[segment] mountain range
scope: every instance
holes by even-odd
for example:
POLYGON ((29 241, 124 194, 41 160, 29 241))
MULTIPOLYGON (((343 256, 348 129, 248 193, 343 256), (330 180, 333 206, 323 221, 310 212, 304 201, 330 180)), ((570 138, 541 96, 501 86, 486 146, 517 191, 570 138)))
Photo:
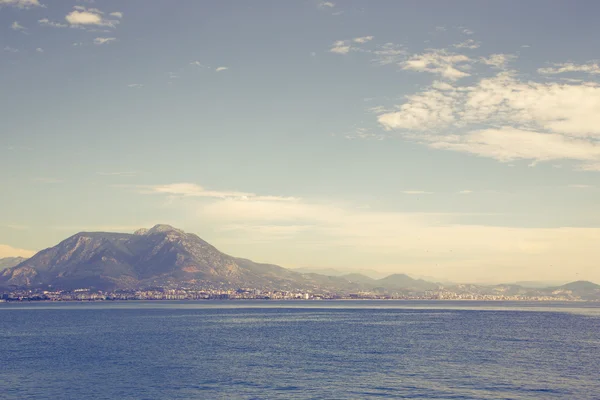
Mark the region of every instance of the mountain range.
MULTIPOLYGON (((50 288, 66 290, 85 288, 100 290, 135 289, 154 287, 183 287, 248 288, 289 291, 293 290, 343 292, 371 291, 376 293, 419 292, 440 289, 440 284, 421 279, 415 279, 403 274, 395 274, 379 279, 356 273, 334 276, 288 269, 276 265, 259 263, 225 254, 196 235, 167 225, 157 225, 149 229, 141 229, 132 234, 104 232, 80 232, 64 240, 55 246, 41 251, 28 259, 13 258, 0 260, 0 264, 9 267, 0 271, 0 288, 50 288)), ((517 285, 452 285, 443 287, 458 293, 537 295, 572 293, 584 299, 600 299, 600 286, 590 282, 580 281, 556 287, 544 288, 529 288, 517 285)))

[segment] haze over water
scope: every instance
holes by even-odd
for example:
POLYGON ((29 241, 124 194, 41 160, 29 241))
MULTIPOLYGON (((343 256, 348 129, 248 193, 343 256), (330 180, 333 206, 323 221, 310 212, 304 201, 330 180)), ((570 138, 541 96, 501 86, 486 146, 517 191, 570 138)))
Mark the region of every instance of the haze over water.
POLYGON ((209 302, 168 302, 0 304, 0 346, 2 398, 169 399, 214 398, 267 399, 352 398, 471 399, 596 399, 600 390, 598 371, 600 364, 600 305, 589 303, 541 304, 517 303, 357 301, 306 302, 213 301, 209 302))

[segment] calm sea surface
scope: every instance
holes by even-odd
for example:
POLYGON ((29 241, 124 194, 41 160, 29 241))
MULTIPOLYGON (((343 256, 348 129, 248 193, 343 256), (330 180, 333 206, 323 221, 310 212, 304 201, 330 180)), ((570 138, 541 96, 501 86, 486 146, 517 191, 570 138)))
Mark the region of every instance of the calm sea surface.
POLYGON ((375 398, 437 399, 600 399, 600 305, 584 304, 364 301, 285 302, 266 301, 207 301, 203 302, 140 302, 0 304, 0 399, 352 399, 375 398))

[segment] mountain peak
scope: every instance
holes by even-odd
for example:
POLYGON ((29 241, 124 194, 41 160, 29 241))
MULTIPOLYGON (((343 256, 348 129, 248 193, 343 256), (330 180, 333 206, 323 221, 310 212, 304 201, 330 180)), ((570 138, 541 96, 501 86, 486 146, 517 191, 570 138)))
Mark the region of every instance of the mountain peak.
MULTIPOLYGON (((158 233, 172 232, 183 233, 185 233, 181 230, 175 228, 170 225, 164 224, 157 224, 149 230, 148 230, 143 234, 148 235, 158 233)), ((141 230, 136 231, 140 233, 141 230)))

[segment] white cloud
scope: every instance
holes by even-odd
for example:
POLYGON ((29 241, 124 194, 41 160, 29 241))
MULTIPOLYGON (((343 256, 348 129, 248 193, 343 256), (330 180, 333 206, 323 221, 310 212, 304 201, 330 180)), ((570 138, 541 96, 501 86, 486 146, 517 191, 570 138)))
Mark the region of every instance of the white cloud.
POLYGON ((472 39, 467 40, 457 44, 453 45, 456 49, 457 48, 476 49, 480 47, 482 42, 478 42, 472 39))
POLYGON ((424 191, 420 190, 405 190, 407 191, 402 191, 403 194, 414 195, 429 194, 433 194, 433 192, 424 191))
POLYGON ((135 176, 139 173, 136 171, 118 171, 116 172, 97 172, 98 175, 105 176, 114 176, 131 177, 135 176))
MULTIPOLYGON (((12 247, 8 245, 0 244, 0 258, 9 257, 24 257, 28 258, 32 256, 37 252, 34 251, 17 248, 12 247)), ((2 4, 1 2, 0 5, 2 4)))
POLYGON ((36 7, 45 7, 45 6, 39 3, 39 0, 0 0, 0 8, 3 6, 10 6, 23 9, 31 8, 36 7))
POLYGON ((584 184, 571 184, 567 186, 571 188, 582 189, 589 189, 595 187, 590 185, 584 184))
POLYGON ((461 194, 471 194, 474 192, 471 190, 462 190, 457 193, 461 194))
POLYGON ((396 44, 389 42, 382 45, 377 45, 375 50, 370 51, 376 57, 371 61, 377 65, 382 65, 397 64, 406 57, 407 52, 405 48, 401 45, 396 44))
POLYGON ((121 12, 112 12, 108 15, 113 16, 118 18, 122 18, 123 17, 123 13, 121 12))
POLYGON ((272 202, 287 201, 293 201, 298 200, 290 197, 270 196, 259 196, 253 193, 233 191, 222 191, 208 190, 199 185, 192 183, 172 183, 174 184, 156 185, 139 185, 134 187, 141 193, 148 194, 162 194, 174 196, 189 197, 224 198, 233 198, 242 201, 268 201, 272 202))
POLYGON ((10 47, 11 46, 5 46, 3 50, 6 52, 14 53, 18 53, 19 51, 18 49, 10 47))
POLYGON ((144 86, 143 84, 135 83, 131 83, 133 84, 128 84, 127 87, 134 88, 140 88, 144 86))
POLYGON ((357 43, 361 43, 362 44, 366 43, 370 41, 375 37, 373 36, 364 36, 362 37, 358 37, 353 39, 353 42, 357 43))
POLYGON ((41 26, 57 28, 67 28, 68 26, 67 24, 51 21, 47 18, 43 18, 43 19, 38 20, 38 22, 41 26))
POLYGON ((454 137, 435 137, 430 139, 428 145, 434 148, 452 150, 470 153, 480 156, 492 158, 504 162, 521 159, 525 160, 544 161, 567 159, 583 161, 591 161, 600 159, 600 145, 584 140, 568 138, 562 135, 521 130, 508 127, 497 129, 489 129, 471 132, 467 134, 454 137))
POLYGON ((329 51, 332 53, 341 54, 346 54, 350 51, 351 47, 348 45, 333 45, 335 46, 331 47, 329 51))
POLYGON ((74 10, 65 16, 65 20, 72 26, 102 26, 114 28, 114 27, 121 22, 118 20, 109 20, 104 18, 103 12, 95 8, 91 8, 87 9, 81 6, 74 6, 74 10))
POLYGON ((382 59, 387 56, 397 55, 392 53, 393 52, 398 51, 397 47, 390 42, 383 46, 378 46, 376 51, 362 47, 361 46, 373 40, 374 36, 364 36, 346 40, 338 40, 333 43, 328 52, 339 54, 347 54, 352 51, 367 53, 374 53, 377 51, 375 62, 382 59))
POLYGON ((444 49, 432 49, 425 53, 421 54, 417 54, 412 56, 401 64, 402 69, 407 70, 411 70, 421 72, 427 72, 439 75, 444 78, 454 81, 471 75, 463 70, 468 69, 469 65, 472 61, 470 58, 464 55, 450 52, 444 49))
POLYGON ((335 3, 328 1, 321 1, 318 5, 319 8, 331 8, 335 7, 335 3))
POLYGON ((205 65, 198 61, 194 61, 190 62, 190 65, 193 65, 199 67, 204 67, 202 68, 206 67, 205 65))
POLYGON ((42 53, 45 51, 41 48, 36 48, 36 52, 41 53, 42 53))
POLYGON ((479 58, 481 63, 500 69, 505 69, 508 63, 517 58, 513 55, 507 54, 492 54, 491 56, 479 58))
POLYGON ((93 42, 96 45, 101 45, 109 43, 116 40, 116 38, 112 37, 98 37, 94 39, 93 42))
POLYGON ((17 31, 24 31, 27 29, 24 26, 20 25, 21 24, 17 21, 14 21, 11 25, 11 29, 17 31))
POLYGON ((214 70, 217 72, 219 72, 224 71, 229 69, 228 67, 222 66, 220 67, 218 67, 214 70))
POLYGON ((541 74, 557 74, 573 72, 582 72, 592 74, 600 74, 600 65, 594 61, 593 63, 580 64, 568 63, 561 63, 555 64, 551 67, 540 68, 536 71, 541 74))
POLYGON ((435 82, 428 88, 416 94, 407 96, 404 103, 396 106, 396 110, 380 114, 377 121, 387 130, 397 130, 406 138, 432 147, 470 153, 505 161, 523 159, 538 161, 569 159, 583 162, 576 168, 593 171, 600 160, 599 145, 600 131, 600 86, 590 83, 574 84, 559 82, 525 82, 518 80, 513 72, 502 72, 491 77, 482 79, 470 86, 455 86, 442 82, 435 82))
POLYGON ((454 123, 456 119, 455 113, 456 101, 455 96, 443 92, 438 90, 430 90, 415 95, 407 96, 407 101, 399 107, 398 111, 389 112, 379 115, 378 120, 381 125, 387 130, 396 129, 421 130, 426 130, 445 127, 454 123))

